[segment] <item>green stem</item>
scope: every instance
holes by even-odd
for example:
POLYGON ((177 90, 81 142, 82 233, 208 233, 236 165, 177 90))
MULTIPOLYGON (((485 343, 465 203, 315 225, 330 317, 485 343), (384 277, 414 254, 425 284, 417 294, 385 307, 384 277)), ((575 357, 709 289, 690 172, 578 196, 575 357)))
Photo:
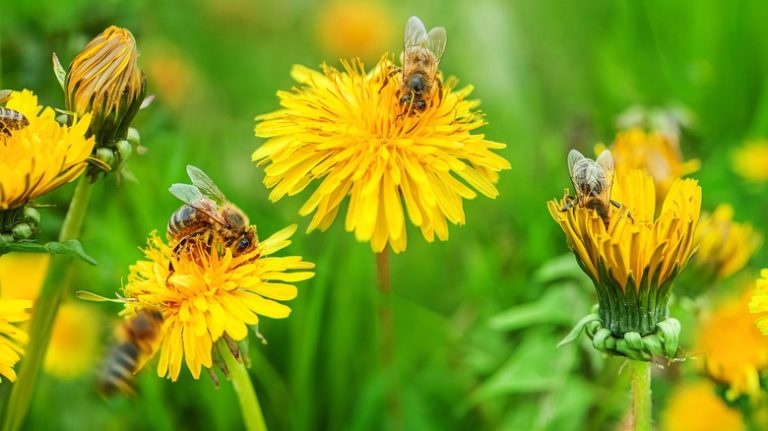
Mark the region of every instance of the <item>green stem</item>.
POLYGON ((652 410, 651 405, 651 363, 644 361, 629 360, 629 365, 631 370, 632 394, 633 403, 632 406, 632 412, 633 430, 638 431, 651 431, 651 414, 652 410))
POLYGON ((402 406, 400 398, 397 368, 396 367, 396 351, 391 304, 392 300, 391 295, 391 289, 389 265, 389 249, 385 248, 383 251, 376 254, 377 272, 377 286, 382 297, 379 306, 379 314, 382 348, 382 358, 383 364, 387 371, 392 373, 393 377, 391 380, 393 382, 389 392, 388 403, 392 422, 392 429, 403 430, 402 406))
MULTIPOLYGON (((70 284, 72 272, 71 258, 53 254, 45 283, 39 295, 33 311, 30 327, 29 338, 30 342, 21 363, 17 382, 13 386, 5 410, 2 426, 2 431, 15 431, 19 429, 29 408, 37 379, 50 339, 53 325, 63 293, 70 284)), ((59 241, 79 238, 92 190, 92 184, 84 174, 80 178, 59 235, 59 241)))
POLYGON ((217 344, 220 355, 223 358, 230 373, 233 386, 238 397, 241 413, 245 426, 248 431, 256 431, 267 430, 259 402, 248 373, 247 369, 243 363, 235 358, 223 338, 217 344))

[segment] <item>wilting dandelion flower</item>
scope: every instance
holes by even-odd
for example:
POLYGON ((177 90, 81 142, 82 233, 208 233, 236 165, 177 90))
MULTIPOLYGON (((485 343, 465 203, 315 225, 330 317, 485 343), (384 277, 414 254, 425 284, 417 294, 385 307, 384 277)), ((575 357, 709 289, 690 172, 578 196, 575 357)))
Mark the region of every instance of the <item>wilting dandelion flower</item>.
POLYGON ((28 336, 26 332, 14 325, 29 319, 28 309, 32 306, 32 302, 28 300, 10 300, 0 299, 0 383, 3 376, 10 381, 15 381, 16 375, 13 366, 20 360, 20 356, 23 352, 22 345, 26 344, 28 340, 28 336))
POLYGON ((250 252, 234 257, 230 248, 219 247, 222 243, 218 237, 214 237, 212 246, 203 243, 191 245, 188 252, 173 253, 174 244, 166 244, 154 232, 150 235, 145 253, 146 260, 141 260, 132 266, 123 292, 126 299, 124 314, 132 317, 138 310, 149 309, 160 311, 164 320, 160 338, 160 355, 157 371, 158 375, 177 381, 183 360, 194 377, 198 379, 202 367, 210 368, 213 364, 212 351, 215 342, 225 335, 235 341, 244 340, 248 334, 248 327, 258 325, 261 316, 273 318, 286 318, 292 310, 280 302, 296 298, 297 290, 293 283, 311 278, 314 274, 309 270, 315 267, 298 256, 280 257, 269 256, 291 244, 288 238, 295 232, 295 225, 282 230, 262 242, 250 252))
POLYGON ((627 172, 634 169, 643 170, 653 177, 656 189, 657 203, 661 203, 675 180, 698 170, 700 165, 698 159, 684 161, 678 143, 665 134, 655 131, 647 132, 640 128, 632 128, 618 133, 613 144, 610 148, 616 163, 616 169, 618 173, 627 172))
POLYGON ((618 173, 612 189, 611 198, 623 206, 621 210, 613 209, 607 226, 595 210, 577 205, 565 211, 560 210, 566 205, 566 200, 553 200, 548 203, 549 212, 565 233, 569 245, 582 268, 592 280, 597 290, 598 302, 598 314, 592 315, 581 323, 575 335, 589 322, 586 327, 597 347, 608 352, 647 360, 654 354, 672 357, 676 354, 679 323, 668 316, 668 303, 672 281, 687 263, 693 250, 695 229, 698 221, 701 201, 701 189, 694 180, 677 180, 672 184, 657 218, 654 182, 650 176, 636 170, 628 173, 618 173), (658 338, 646 337, 655 333, 658 338))
POLYGON ((665 431, 739 431, 747 429, 739 412, 728 407, 716 393, 713 385, 704 381, 691 384, 687 384, 676 387, 669 399, 662 415, 661 429, 665 431))
POLYGON ((733 208, 726 204, 720 204, 713 213, 703 213, 697 232, 695 242, 699 245, 693 261, 699 267, 713 272, 718 278, 723 278, 733 274, 745 266, 752 255, 757 249, 761 242, 761 238, 749 223, 738 223, 733 221, 733 208))
POLYGON ((749 312, 749 303, 753 293, 751 289, 742 296, 728 300, 718 306, 711 315, 703 321, 698 337, 697 351, 701 353, 704 371, 716 382, 727 387, 726 397, 732 400, 744 394, 754 400, 762 396, 761 385, 761 373, 768 371, 768 344, 754 323, 755 319, 749 312))
POLYGON ((94 145, 94 140, 85 136, 91 120, 90 114, 74 120, 71 126, 63 125, 56 121, 53 108, 39 106, 37 98, 30 90, 11 93, 6 107, 23 114, 29 124, 7 136, 0 132, 0 211, 20 208, 31 200, 41 196, 58 187, 77 178, 84 170, 94 145))
POLYGON ((407 249, 405 211, 427 241, 448 239, 448 223, 465 224, 463 199, 471 199, 480 193, 493 199, 498 195, 495 184, 500 170, 509 168, 509 163, 493 151, 504 148, 504 144, 489 141, 481 133, 472 133, 485 124, 476 108, 479 102, 466 99, 472 90, 471 86, 456 90, 457 81, 450 79, 443 82, 442 99, 435 97, 433 106, 418 115, 405 115, 398 96, 400 76, 391 60, 384 56, 373 71, 367 74, 360 61, 344 62, 343 71, 324 65, 321 73, 299 65, 293 68, 292 76, 301 85, 288 92, 278 92, 283 109, 257 117, 256 136, 269 139, 251 155, 253 160, 265 166, 265 185, 272 189, 270 199, 275 202, 287 195, 297 195, 316 179, 320 183, 300 210, 301 215, 314 214, 307 230, 326 229, 332 224, 345 198, 350 196, 344 225, 360 241, 370 241, 374 252, 381 252, 389 244, 396 253, 407 249))
POLYGON ((99 358, 101 320, 99 314, 89 307, 85 305, 74 303, 67 303, 60 306, 53 328, 44 363, 44 368, 49 374, 62 379, 72 379, 90 372, 99 358))
POLYGON ((742 178, 756 182, 763 182, 768 181, 768 140, 755 140, 747 142, 732 153, 731 158, 731 165, 733 170, 742 178))
POLYGON ((343 0, 333 2, 325 7, 320 13, 317 25, 317 29, 324 48, 330 54, 337 58, 344 58, 356 56, 366 59, 375 59, 392 42, 393 30, 389 16, 389 12, 383 4, 371 3, 363 3, 343 0))

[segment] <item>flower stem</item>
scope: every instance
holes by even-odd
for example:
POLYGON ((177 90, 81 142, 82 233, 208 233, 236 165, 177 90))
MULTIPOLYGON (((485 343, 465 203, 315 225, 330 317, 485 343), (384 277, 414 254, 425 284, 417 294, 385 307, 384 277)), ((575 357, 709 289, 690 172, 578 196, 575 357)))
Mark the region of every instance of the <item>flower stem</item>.
POLYGON ((638 431, 651 431, 651 363, 644 361, 629 360, 629 365, 631 369, 632 393, 633 404, 632 405, 633 430, 638 431))
POLYGON ((393 373, 393 385, 390 390, 388 402, 394 429, 402 429, 403 419, 395 359, 395 342, 391 308, 391 290, 389 266, 389 251, 387 247, 383 251, 376 254, 377 274, 377 286, 382 296, 378 310, 380 325, 382 348, 382 360, 385 368, 389 371, 393 373))
MULTIPOLYGON (((53 325, 63 293, 70 284, 72 275, 71 258, 53 254, 45 283, 34 307, 30 327, 29 338, 30 342, 20 366, 18 380, 14 385, 5 408, 2 427, 2 431, 14 431, 20 428, 30 404, 39 372, 49 343, 53 325)), ((59 236, 60 241, 76 239, 80 234, 92 189, 92 183, 83 174, 77 185, 59 236)))
POLYGON ((233 386, 238 397, 241 413, 245 426, 248 431, 256 431, 267 430, 260 405, 245 365, 239 360, 235 358, 223 339, 217 343, 220 355, 223 358, 230 373, 233 386))

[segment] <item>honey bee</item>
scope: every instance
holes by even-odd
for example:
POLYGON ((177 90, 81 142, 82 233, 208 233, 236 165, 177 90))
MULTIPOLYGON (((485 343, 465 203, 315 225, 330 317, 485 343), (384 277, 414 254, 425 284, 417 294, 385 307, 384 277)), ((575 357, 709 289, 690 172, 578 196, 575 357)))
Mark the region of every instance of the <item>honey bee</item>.
POLYGON ((583 207, 595 210, 607 227, 609 223, 610 205, 620 208, 620 204, 610 199, 614 173, 614 160, 610 151, 606 150, 601 153, 596 160, 588 159, 578 151, 572 148, 568 155, 568 163, 569 173, 577 196, 566 196, 566 203, 560 211, 565 211, 577 204, 583 207))
MULTIPOLYGON (((5 135, 6 137, 10 137, 13 131, 19 130, 27 126, 29 122, 25 116, 21 113, 12 109, 6 108, 0 106, 0 135, 5 135)), ((10 96, 11 92, 10 90, 0 90, 0 103, 4 103, 10 96)))
POLYGON ((178 241, 174 253, 185 247, 189 241, 202 239, 207 242, 212 239, 211 233, 215 232, 223 239, 226 247, 232 248, 235 256, 249 252, 257 246, 257 238, 255 230, 249 223, 249 219, 244 212, 228 201, 222 192, 204 172, 195 166, 187 165, 187 172, 193 184, 173 184, 169 189, 171 193, 185 203, 172 214, 167 225, 167 239, 178 241))
POLYGON ((107 356, 98 379, 99 390, 106 395, 111 395, 117 392, 129 394, 134 393, 133 377, 144 360, 149 359, 155 351, 156 345, 164 319, 158 310, 141 310, 134 317, 120 326, 118 336, 118 343, 112 348, 107 356))
POLYGON ((406 23, 404 38, 404 49, 401 55, 402 73, 399 103, 408 113, 423 112, 427 107, 428 103, 433 97, 436 89, 441 100, 442 96, 442 83, 437 75, 439 63, 445 51, 447 36, 445 28, 441 27, 436 27, 427 32, 425 26, 419 18, 412 16, 406 23))

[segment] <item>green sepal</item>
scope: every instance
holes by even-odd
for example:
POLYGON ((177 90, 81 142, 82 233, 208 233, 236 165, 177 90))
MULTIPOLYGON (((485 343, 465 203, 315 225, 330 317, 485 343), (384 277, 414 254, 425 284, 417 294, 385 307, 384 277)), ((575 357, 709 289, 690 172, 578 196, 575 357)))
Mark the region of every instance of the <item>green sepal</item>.
POLYGON ((55 76, 63 91, 66 91, 65 85, 66 77, 66 70, 64 69, 57 56, 56 53, 53 53, 52 56, 53 69, 55 76))
POLYGON ((599 315, 593 313, 586 316, 579 321, 569 333, 566 337, 565 337, 558 343, 556 347, 560 347, 571 342, 575 341, 581 333, 586 325, 591 322, 595 321, 599 321, 599 315))
POLYGON ((81 244, 78 240, 71 239, 63 242, 49 242, 43 245, 33 242, 0 242, 0 256, 7 253, 12 252, 40 253, 57 254, 66 255, 72 257, 78 258, 92 265, 96 265, 98 263, 85 252, 81 244))

